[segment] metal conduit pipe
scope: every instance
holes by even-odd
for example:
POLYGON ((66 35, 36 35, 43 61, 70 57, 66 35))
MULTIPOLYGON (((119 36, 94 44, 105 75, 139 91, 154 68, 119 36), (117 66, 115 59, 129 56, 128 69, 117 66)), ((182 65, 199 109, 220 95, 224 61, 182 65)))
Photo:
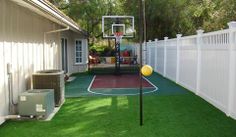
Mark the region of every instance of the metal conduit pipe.
POLYGON ((4 116, 5 121, 6 120, 15 119, 20 119, 22 117, 19 115, 6 115, 8 116, 4 116))
POLYGON ((10 63, 7 64, 7 68, 8 82, 8 88, 9 96, 8 94, 9 104, 8 108, 9 107, 8 109, 10 110, 8 110, 10 114, 11 114, 15 113, 14 108, 14 107, 18 104, 14 102, 13 88, 12 79, 12 64, 10 63))

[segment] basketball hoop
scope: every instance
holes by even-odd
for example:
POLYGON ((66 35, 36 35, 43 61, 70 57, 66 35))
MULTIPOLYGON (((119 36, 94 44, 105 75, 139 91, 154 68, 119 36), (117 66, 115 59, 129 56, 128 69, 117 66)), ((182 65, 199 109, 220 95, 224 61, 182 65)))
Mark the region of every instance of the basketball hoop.
POLYGON ((123 33, 121 32, 115 32, 114 35, 116 39, 117 44, 119 42, 120 44, 123 36, 123 33))
POLYGON ((103 38, 113 38, 115 39, 116 37, 115 33, 123 32, 122 33, 122 39, 124 39, 133 38, 134 36, 135 31, 134 24, 134 17, 132 16, 123 16, 111 15, 109 16, 102 16, 102 28, 103 38))

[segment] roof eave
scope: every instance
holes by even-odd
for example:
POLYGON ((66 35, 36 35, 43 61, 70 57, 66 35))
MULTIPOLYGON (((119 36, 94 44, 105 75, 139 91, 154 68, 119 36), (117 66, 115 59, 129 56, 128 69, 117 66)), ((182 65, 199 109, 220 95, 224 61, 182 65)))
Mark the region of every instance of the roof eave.
POLYGON ((17 0, 11 0, 13 1, 19 4, 19 5, 27 7, 33 11, 40 14, 40 15, 44 14, 46 16, 50 15, 50 16, 54 18, 54 20, 51 18, 47 18, 63 26, 69 26, 71 30, 75 32, 80 33, 85 36, 88 36, 86 32, 78 26, 78 24, 74 22, 74 21, 64 14, 58 9, 54 6, 48 2, 47 2, 43 0, 25 0, 21 1, 17 0), (33 10, 32 7, 34 7, 39 10, 33 10), (41 13, 38 12, 42 11, 41 12, 41 13))

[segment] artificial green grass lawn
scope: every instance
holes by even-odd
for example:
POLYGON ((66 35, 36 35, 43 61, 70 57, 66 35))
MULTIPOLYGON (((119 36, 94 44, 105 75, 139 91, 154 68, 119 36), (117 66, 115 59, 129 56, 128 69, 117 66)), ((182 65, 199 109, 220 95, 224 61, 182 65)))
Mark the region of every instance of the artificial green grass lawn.
MULTIPOLYGON (((166 95, 163 91, 178 88, 180 88, 175 90, 186 90, 163 78, 161 85, 159 85, 161 95, 148 95, 144 96, 144 124, 141 128, 139 125, 139 100, 138 96, 122 96, 106 97, 98 96, 74 98, 67 98, 65 103, 57 115, 50 122, 38 121, 8 121, 0 127, 0 137, 78 137, 114 137, 118 136, 127 137, 236 137, 236 121, 228 117, 223 113, 202 99, 187 91, 185 94, 170 94, 170 90, 166 95)), ((157 81, 161 79, 159 77, 157 81)))

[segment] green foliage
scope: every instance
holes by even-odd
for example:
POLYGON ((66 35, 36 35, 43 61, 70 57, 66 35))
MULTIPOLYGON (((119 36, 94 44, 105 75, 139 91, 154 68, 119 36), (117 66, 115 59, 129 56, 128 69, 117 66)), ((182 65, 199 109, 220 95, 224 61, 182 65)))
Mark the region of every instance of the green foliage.
POLYGON ((89 48, 89 50, 95 52, 99 52, 104 51, 104 50, 106 46, 104 45, 99 45, 95 44, 89 48))
POLYGON ((101 39, 102 34, 101 27, 101 20, 103 15, 105 15, 122 14, 123 10, 120 8, 123 0, 68 0, 65 2, 66 0, 54 0, 54 5, 58 5, 58 8, 61 9, 74 20, 80 24, 80 26, 86 30, 90 36, 89 43, 92 46, 96 41, 101 39))
MULTIPOLYGON (((176 37, 176 33, 181 33, 185 35, 196 34, 196 30, 200 28, 204 29, 206 31, 212 31, 226 28, 228 22, 236 19, 236 0, 146 0, 146 11, 147 33, 147 39, 152 39, 157 38, 161 39, 166 36, 171 37, 176 37)), ((136 38, 136 42, 138 40, 139 22, 140 21, 139 14, 139 0, 50 0, 57 6, 61 9, 67 14, 75 20, 84 28, 88 31, 90 35, 90 39, 89 43, 92 45, 101 39, 101 16, 106 15, 131 15, 135 17, 135 26, 137 31, 136 38)))
POLYGON ((110 56, 114 56, 115 55, 115 51, 114 48, 110 47, 106 45, 99 45, 95 44, 89 48, 91 52, 95 53, 100 56, 103 57, 110 56))
MULTIPOLYGON (((196 34, 196 30, 200 28, 204 29, 206 31, 212 31, 222 29, 227 27, 227 22, 231 21, 236 19, 236 0, 223 0, 225 1, 219 0, 146 0, 146 10, 147 32, 147 39, 152 39, 157 38, 161 39, 166 36, 171 37, 176 37, 176 33, 181 33, 185 35, 196 34)), ((125 6, 130 3, 134 4, 135 2, 137 6, 136 0, 126 0, 123 7, 125 11, 134 15, 138 18, 138 9, 136 5, 132 8, 125 6)))

